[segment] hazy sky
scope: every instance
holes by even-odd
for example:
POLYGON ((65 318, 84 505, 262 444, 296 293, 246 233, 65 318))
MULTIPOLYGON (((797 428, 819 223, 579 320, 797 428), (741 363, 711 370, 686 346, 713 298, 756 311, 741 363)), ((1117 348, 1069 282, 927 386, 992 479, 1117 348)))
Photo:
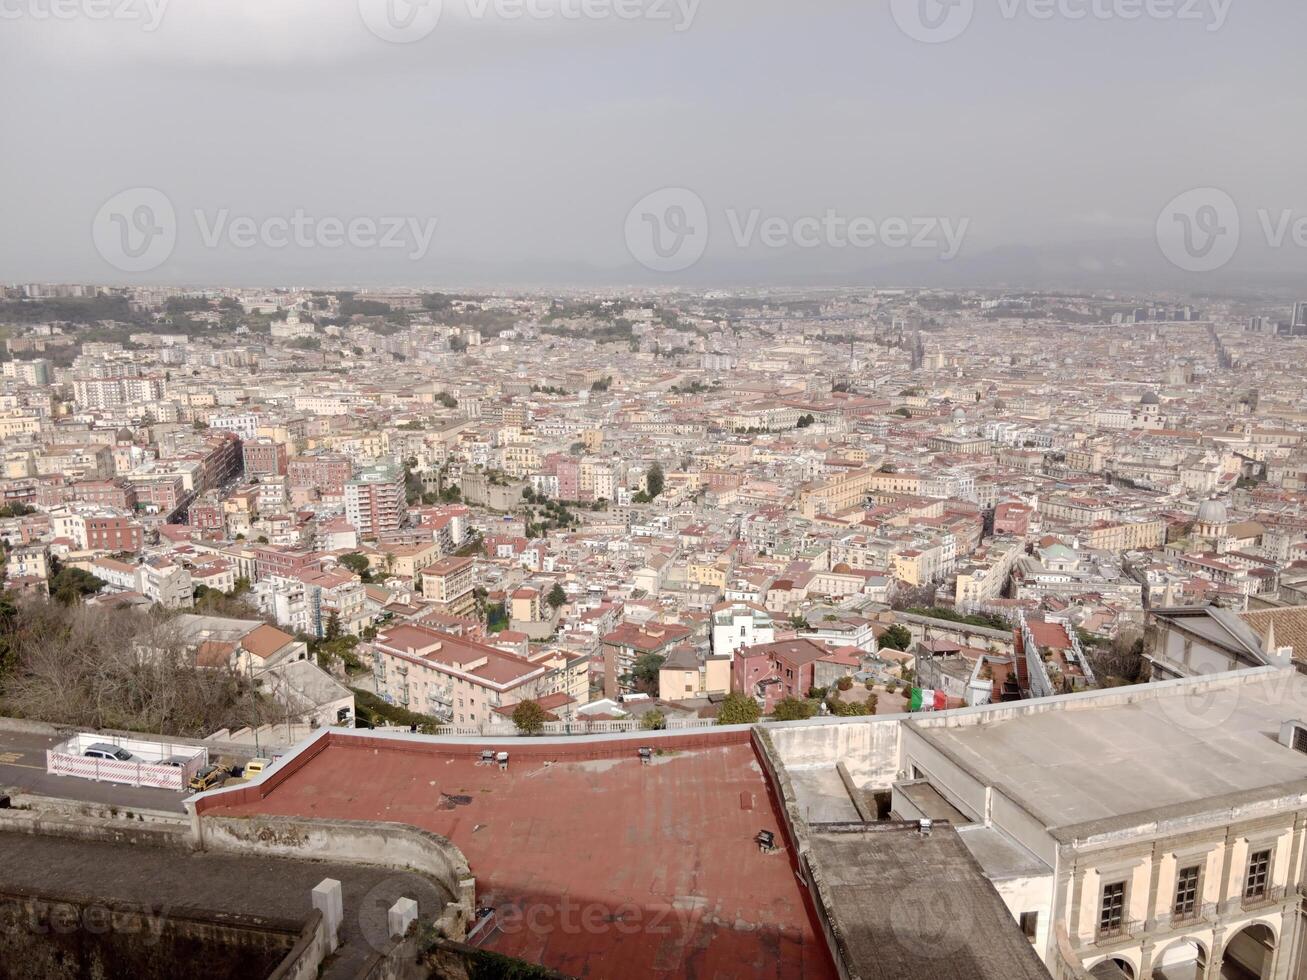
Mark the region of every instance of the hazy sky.
MULTIPOLYGON (((1233 270, 1264 264, 1260 210, 1307 217, 1307 94, 1302 55, 1307 3, 1290 0, 978 0, 967 29, 941 44, 914 40, 899 26, 919 0, 589 0, 592 19, 551 18, 582 0, 535 0, 537 14, 514 19, 515 0, 444 0, 439 21, 422 40, 392 44, 371 31, 387 0, 171 0, 39 0, 0 0, 1 280, 366 283, 667 282, 795 276, 855 278, 860 270, 927 262, 952 249, 963 264, 1001 247, 1130 241, 1141 243, 1139 263, 1160 259, 1153 232, 1168 201, 1193 188, 1218 187, 1237 203, 1244 236, 1233 270), (160 192, 175 212, 175 240, 140 272, 125 270, 97 235, 132 235, 134 197, 117 220, 102 213, 107 201, 135 187, 160 192), (686 268, 644 268, 637 238, 663 219, 667 248, 699 233, 707 217, 703 259, 686 268), (879 242, 902 218, 923 247, 849 246, 839 230, 856 218, 879 242), (336 247, 329 220, 370 219, 402 247, 380 248, 367 237, 336 247), (704 214, 662 211, 684 198, 658 198, 655 218, 631 208, 652 192, 671 187, 692 190, 704 214), (313 225, 299 241, 274 248, 297 213, 313 225), (65 4, 66 18, 48 18, 49 3, 65 4), (643 16, 620 20, 613 4, 643 16)), ((1272 256, 1275 268, 1307 270, 1307 253, 1287 232, 1272 256)), ((422 29, 431 8, 392 11, 422 29)), ((926 18, 967 14, 923 0, 926 18)))

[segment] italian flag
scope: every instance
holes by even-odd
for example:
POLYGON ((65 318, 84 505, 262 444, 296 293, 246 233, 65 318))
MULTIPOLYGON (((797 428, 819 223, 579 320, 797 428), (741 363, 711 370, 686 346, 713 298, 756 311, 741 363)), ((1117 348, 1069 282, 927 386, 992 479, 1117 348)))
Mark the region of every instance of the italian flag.
POLYGON ((912 687, 910 697, 909 710, 913 712, 927 710, 944 710, 947 704, 945 691, 912 687))

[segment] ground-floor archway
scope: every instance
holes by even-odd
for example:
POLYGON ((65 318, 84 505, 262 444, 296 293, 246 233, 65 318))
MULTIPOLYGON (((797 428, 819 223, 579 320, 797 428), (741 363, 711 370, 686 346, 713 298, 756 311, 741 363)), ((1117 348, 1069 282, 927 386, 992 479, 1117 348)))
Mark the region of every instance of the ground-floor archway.
POLYGON ((1155 957, 1151 980, 1206 980, 1209 958, 1209 951, 1203 943, 1195 939, 1186 938, 1168 945, 1155 957))
POLYGON ((1128 961, 1121 958, 1109 958, 1098 963, 1089 971, 1090 975, 1095 980, 1135 980, 1135 967, 1128 961))
POLYGON ((1256 923, 1243 929, 1231 937, 1225 945, 1221 962, 1221 980, 1270 980, 1276 945, 1276 935, 1270 927, 1262 923, 1256 923))

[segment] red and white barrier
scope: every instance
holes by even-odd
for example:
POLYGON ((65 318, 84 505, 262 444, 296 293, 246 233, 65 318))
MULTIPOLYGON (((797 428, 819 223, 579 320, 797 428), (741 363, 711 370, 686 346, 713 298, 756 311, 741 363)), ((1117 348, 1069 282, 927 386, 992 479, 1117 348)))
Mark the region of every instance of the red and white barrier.
POLYGON ((208 761, 208 752, 204 747, 88 734, 80 734, 47 751, 47 772, 54 775, 69 776, 138 787, 169 789, 180 791, 187 789, 189 781, 208 761), (108 744, 123 748, 137 756, 136 760, 124 762, 85 756, 85 750, 95 744, 108 744), (185 765, 163 765, 161 759, 187 757, 185 765))

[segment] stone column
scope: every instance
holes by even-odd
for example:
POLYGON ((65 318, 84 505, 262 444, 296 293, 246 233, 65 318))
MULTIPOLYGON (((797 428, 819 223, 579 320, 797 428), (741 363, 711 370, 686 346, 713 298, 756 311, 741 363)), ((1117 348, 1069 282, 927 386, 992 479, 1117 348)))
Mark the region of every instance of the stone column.
POLYGON ((1140 965, 1137 980, 1151 980, 1152 974, 1152 961, 1155 951, 1155 941, 1151 938, 1145 938, 1140 951, 1140 965))
POLYGON ((1220 980, 1221 968, 1224 944, 1224 937, 1225 931, 1224 927, 1217 925, 1214 929, 1207 967, 1203 980, 1220 980))
POLYGON ((337 880, 328 878, 319 883, 311 892, 312 907, 322 913, 330 951, 334 953, 339 945, 339 932, 343 919, 343 900, 341 883, 337 880))

